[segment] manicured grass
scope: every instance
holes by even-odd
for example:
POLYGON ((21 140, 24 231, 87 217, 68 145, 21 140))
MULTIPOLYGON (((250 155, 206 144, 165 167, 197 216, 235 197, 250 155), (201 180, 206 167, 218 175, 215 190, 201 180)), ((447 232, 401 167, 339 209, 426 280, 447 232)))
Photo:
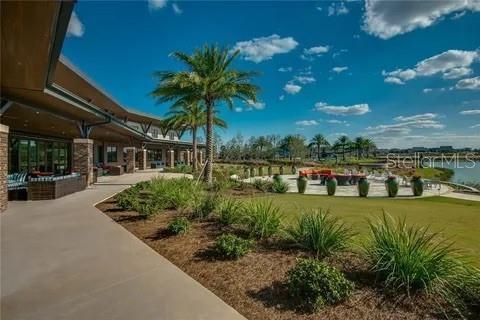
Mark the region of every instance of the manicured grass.
POLYGON ((286 223, 290 222, 305 209, 321 208, 330 210, 333 215, 337 216, 353 227, 357 233, 356 242, 360 241, 368 230, 366 219, 379 217, 384 210, 394 217, 406 217, 407 223, 423 226, 430 226, 432 231, 440 232, 445 238, 455 242, 455 247, 464 250, 466 254, 473 257, 476 264, 480 266, 480 202, 476 202, 440 197, 434 197, 419 199, 358 198, 354 197, 334 197, 310 195, 287 194, 269 195, 260 197, 273 200, 273 204, 281 209, 286 223))

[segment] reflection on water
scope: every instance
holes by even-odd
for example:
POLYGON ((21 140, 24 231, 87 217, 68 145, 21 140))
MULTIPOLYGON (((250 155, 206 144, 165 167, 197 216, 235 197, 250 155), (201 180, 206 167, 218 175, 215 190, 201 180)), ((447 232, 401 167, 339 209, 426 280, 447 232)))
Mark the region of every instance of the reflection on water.
POLYGON ((480 161, 477 161, 474 163, 470 161, 459 161, 456 163, 453 162, 449 163, 445 162, 441 163, 435 163, 435 167, 440 168, 443 166, 443 168, 448 168, 454 170, 454 175, 451 180, 454 182, 473 182, 480 183, 480 161))

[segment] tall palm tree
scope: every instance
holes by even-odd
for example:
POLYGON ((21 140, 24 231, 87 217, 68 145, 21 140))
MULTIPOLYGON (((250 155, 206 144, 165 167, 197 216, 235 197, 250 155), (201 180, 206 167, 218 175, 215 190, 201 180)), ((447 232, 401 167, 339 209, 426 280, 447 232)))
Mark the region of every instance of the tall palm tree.
POLYGON ((354 141, 354 147, 356 151, 357 155, 357 159, 361 159, 359 158, 363 155, 363 151, 365 146, 365 140, 363 137, 359 136, 360 137, 356 137, 354 141))
POLYGON ((317 153, 318 161, 321 157, 321 148, 330 145, 328 141, 326 139, 322 134, 316 134, 312 139, 309 146, 313 146, 317 148, 317 153))
POLYGON ((338 147, 342 149, 342 158, 344 162, 345 160, 345 151, 348 145, 350 145, 351 141, 347 136, 343 135, 344 136, 339 137, 335 143, 338 147))
POLYGON ((190 55, 180 52, 175 52, 171 55, 186 65, 187 70, 175 72, 167 71, 160 71, 155 73, 159 83, 151 94, 159 102, 175 101, 173 106, 187 102, 202 101, 206 107, 207 119, 207 163, 205 175, 205 181, 211 184, 213 165, 213 122, 215 109, 222 101, 232 110, 234 99, 238 99, 248 103, 256 102, 256 96, 260 88, 250 82, 255 73, 236 70, 232 68, 231 64, 239 54, 239 50, 232 53, 227 49, 222 49, 216 46, 205 46, 196 50, 190 55))
MULTIPOLYGON (((171 129, 187 130, 191 132, 192 138, 193 160, 193 170, 196 171, 198 166, 197 161, 197 133, 198 129, 205 126, 207 122, 205 106, 197 101, 189 104, 184 103, 172 106, 171 111, 167 114, 167 118, 164 121, 167 127, 171 129)), ((227 126, 226 122, 215 115, 214 120, 214 125, 224 128, 228 127, 227 126)))
POLYGON ((364 149, 366 153, 366 156, 368 159, 370 151, 374 150, 376 149, 376 145, 372 140, 367 138, 367 139, 364 140, 364 149))

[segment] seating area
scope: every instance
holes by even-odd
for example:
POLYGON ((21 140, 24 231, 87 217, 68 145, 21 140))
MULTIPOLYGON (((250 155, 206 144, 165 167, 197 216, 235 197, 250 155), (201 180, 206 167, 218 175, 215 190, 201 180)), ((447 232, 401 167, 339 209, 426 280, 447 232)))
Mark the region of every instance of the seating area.
POLYGON ((28 183, 27 178, 28 174, 26 173, 14 173, 12 174, 8 174, 7 179, 7 187, 8 191, 19 190, 26 189, 28 183))
POLYGON ((337 173, 332 169, 309 169, 305 170, 299 170, 299 176, 303 176, 309 179, 314 180, 320 180, 320 184, 323 185, 325 184, 327 177, 331 176, 335 177, 337 181, 339 186, 356 185, 361 177, 365 177, 365 174, 361 174, 353 173, 343 174, 337 173))

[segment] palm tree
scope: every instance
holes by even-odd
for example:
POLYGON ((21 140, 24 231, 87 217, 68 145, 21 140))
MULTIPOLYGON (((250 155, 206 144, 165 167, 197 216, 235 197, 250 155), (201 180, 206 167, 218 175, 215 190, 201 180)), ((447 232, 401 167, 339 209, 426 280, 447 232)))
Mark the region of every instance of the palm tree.
POLYGON ((190 55, 180 52, 175 52, 171 55, 186 65, 187 70, 175 72, 167 71, 160 71, 155 73, 159 83, 151 94, 160 103, 174 101, 174 106, 184 103, 191 103, 195 101, 202 101, 206 107, 207 119, 207 163, 205 175, 206 182, 212 183, 213 157, 213 128, 215 108, 222 102, 232 109, 235 98, 248 103, 256 102, 256 96, 260 88, 250 82, 255 73, 236 70, 232 68, 231 64, 239 54, 238 50, 232 53, 226 49, 222 49, 216 46, 206 46, 196 50, 190 55))
POLYGON ((351 141, 347 136, 343 135, 344 136, 339 137, 335 143, 338 147, 342 149, 342 158, 344 162, 345 160, 345 151, 347 147, 351 142, 351 141))
POLYGON ((320 159, 321 155, 321 148, 330 145, 328 141, 326 139, 322 134, 316 134, 312 139, 309 146, 313 146, 317 148, 317 154, 318 160, 320 159))
MULTIPOLYGON (((174 129, 187 130, 191 132, 192 138, 193 160, 193 171, 197 171, 197 129, 206 125, 206 114, 205 107, 197 101, 190 104, 184 103, 172 106, 171 110, 167 115, 169 116, 164 121, 166 125, 169 129, 174 129)), ((225 129, 227 126, 226 122, 215 115, 214 120, 214 124, 225 129)))
POLYGON ((366 156, 368 159, 370 151, 376 149, 376 145, 372 140, 367 138, 367 139, 364 140, 364 149, 366 153, 366 156))
POLYGON ((362 136, 355 138, 354 143, 354 147, 357 153, 357 159, 361 159, 359 158, 363 155, 363 151, 365 146, 365 140, 362 136))

